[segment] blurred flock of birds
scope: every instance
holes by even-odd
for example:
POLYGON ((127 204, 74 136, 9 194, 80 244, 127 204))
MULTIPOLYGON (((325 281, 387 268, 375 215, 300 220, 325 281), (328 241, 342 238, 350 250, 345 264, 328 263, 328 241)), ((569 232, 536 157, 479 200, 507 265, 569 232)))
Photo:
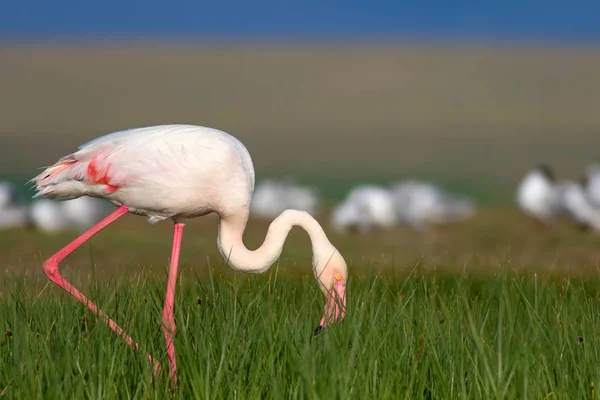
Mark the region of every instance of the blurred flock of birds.
POLYGON ((35 199, 30 202, 26 202, 24 197, 14 184, 7 182, 0 182, 0 229, 6 229, 20 227, 29 227, 45 232, 58 232, 71 229, 84 230, 92 226, 112 211, 114 207, 107 201, 86 196, 66 201, 58 201, 43 199, 35 199))
MULTIPOLYGON (((392 229, 401 225, 416 230, 423 230, 431 226, 450 224, 467 220, 476 214, 476 205, 472 199, 453 194, 432 183, 418 180, 406 180, 386 186, 370 184, 360 185, 351 189, 342 202, 334 206, 329 215, 330 226, 339 233, 355 232, 362 233, 392 229)), ((568 220, 585 229, 600 230, 600 163, 590 164, 578 181, 557 180, 551 167, 544 165, 539 165, 527 172, 517 188, 516 201, 521 210, 541 226, 547 226, 559 220, 568 220)), ((104 200, 88 197, 64 201, 37 199, 28 202, 15 185, 9 182, 0 182, 0 229, 27 227, 48 233, 75 230, 83 231, 90 228, 113 210, 115 206, 104 200)), ((250 209, 252 218, 272 219, 288 208, 307 211, 318 218, 325 208, 317 190, 311 187, 299 185, 290 179, 269 179, 256 185, 250 209)))
MULTIPOLYGON (((471 199, 457 197, 430 183, 413 180, 409 180, 387 187, 372 185, 361 185, 352 189, 341 204, 335 206, 330 215, 331 226, 338 232, 354 231, 363 233, 378 230, 390 229, 401 224, 409 226, 414 229, 422 229, 431 224, 440 224, 467 219, 475 213, 475 206, 471 199)), ((254 217, 272 219, 288 208, 306 211, 314 215, 319 214, 322 210, 320 197, 315 189, 309 187, 296 185, 291 180, 267 180, 258 185, 254 193, 251 206, 251 213, 254 217)))
POLYGON ((550 166, 542 164, 532 169, 521 182, 517 190, 517 200, 519 207, 535 221, 542 226, 546 227, 560 220, 565 220, 573 223, 583 229, 590 230, 600 230, 600 163, 591 163, 585 170, 579 179, 575 181, 569 180, 557 180, 554 171, 550 166))

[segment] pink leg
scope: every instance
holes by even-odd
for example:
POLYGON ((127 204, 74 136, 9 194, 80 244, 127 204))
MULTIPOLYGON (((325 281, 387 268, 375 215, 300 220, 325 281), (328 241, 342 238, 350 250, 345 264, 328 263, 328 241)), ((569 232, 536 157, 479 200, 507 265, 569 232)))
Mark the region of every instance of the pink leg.
POLYGON ((170 376, 173 384, 177 383, 176 367, 176 360, 175 349, 173 341, 176 331, 176 327, 173 314, 175 288, 177 279, 180 250, 184 228, 184 224, 179 223, 175 223, 174 228, 173 242, 169 273, 163 313, 163 324, 162 328, 164 332, 170 372, 170 376))
MULTIPOLYGON (((81 302, 85 304, 94 313, 104 318, 105 323, 126 341, 128 345, 137 351, 140 346, 130 336, 126 334, 120 326, 110 318, 92 302, 76 288, 74 287, 61 276, 58 267, 59 263, 76 249, 100 231, 126 213, 130 210, 125 206, 121 206, 93 227, 88 230, 43 263, 43 270, 50 280, 65 290, 81 302)), ((154 363, 154 374, 158 374, 161 368, 159 363, 153 360, 152 356, 148 355, 146 357, 149 362, 154 363)))

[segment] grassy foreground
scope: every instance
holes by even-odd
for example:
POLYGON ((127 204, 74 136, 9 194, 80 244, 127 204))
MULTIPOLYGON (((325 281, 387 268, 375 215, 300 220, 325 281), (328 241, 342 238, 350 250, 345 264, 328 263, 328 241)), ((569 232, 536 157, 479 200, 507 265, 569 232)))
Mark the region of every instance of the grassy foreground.
MULTIPOLYGON (((311 333, 320 317, 323 298, 310 276, 296 279, 283 276, 274 269, 264 276, 233 275, 231 280, 212 275, 207 279, 181 279, 175 303, 180 387, 171 393, 166 372, 150 383, 150 366, 84 307, 52 286, 29 288, 22 279, 0 298, 0 319, 6 328, 0 340, 0 396, 7 398, 200 398, 204 399, 315 398, 330 399, 411 398, 593 398, 600 379, 600 348, 598 341, 600 280, 596 278, 524 278, 507 272, 480 279, 472 275, 426 274, 418 267, 402 277, 386 277, 372 273, 355 274, 348 285, 349 307, 346 321, 312 340, 311 333)), ((164 286, 138 273, 130 278, 99 284, 93 279, 82 287, 112 316, 116 318, 143 347, 166 365, 160 319, 164 286)))
MULTIPOLYGON (((75 232, 47 235, 23 229, 0 231, 0 399, 42 398, 103 399, 142 398, 219 399, 308 398, 315 399, 480 398, 595 398, 600 379, 600 347, 597 332, 600 325, 600 235, 561 225, 539 232, 515 210, 483 210, 471 222, 420 233, 401 229, 368 235, 343 236, 332 232, 325 216, 319 217, 330 237, 349 264, 348 311, 345 321, 312 340, 312 332, 321 317, 324 300, 310 272, 310 244, 305 232, 292 230, 278 264, 262 275, 237 274, 225 266, 215 246, 216 218, 206 217, 188 224, 182 250, 180 278, 176 293, 175 316, 178 329, 176 341, 181 386, 171 392, 166 373, 150 382, 151 370, 143 357, 148 351, 167 368, 163 336, 160 326, 172 227, 168 222, 149 227, 143 218, 126 216, 67 258, 61 268, 62 273, 127 330, 142 347, 136 354, 97 317, 45 278, 41 270, 42 261, 75 237, 75 232)), ((262 243, 269 221, 251 220, 244 239, 250 249, 262 243)))

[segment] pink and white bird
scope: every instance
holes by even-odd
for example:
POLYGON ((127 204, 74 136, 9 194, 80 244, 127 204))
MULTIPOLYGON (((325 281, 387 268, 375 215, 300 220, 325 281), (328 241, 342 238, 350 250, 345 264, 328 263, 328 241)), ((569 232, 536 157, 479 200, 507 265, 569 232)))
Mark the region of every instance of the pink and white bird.
MULTIPOLYGON (((217 244, 221 254, 233 270, 251 273, 264 273, 278 259, 288 233, 293 226, 299 226, 307 232, 312 244, 314 274, 326 298, 323 317, 314 334, 328 325, 342 320, 345 315, 347 268, 344 258, 330 242, 320 224, 306 212, 287 209, 271 223, 263 243, 257 250, 248 250, 242 240, 248 217, 255 180, 255 173, 251 157, 245 146, 237 139, 222 131, 206 127, 187 125, 164 125, 126 130, 105 135, 80 146, 76 152, 63 157, 32 180, 36 187, 38 197, 64 200, 87 196, 107 199, 119 208, 43 263, 43 270, 52 281, 104 318, 105 322, 136 351, 139 346, 121 327, 61 276, 58 266, 61 261, 95 234, 126 213, 148 216, 151 224, 170 218, 174 223, 174 234, 171 260, 162 319, 171 379, 176 384, 176 359, 173 339, 176 329, 173 314, 174 295, 181 241, 186 220, 215 212, 219 217, 217 244)), ((155 373, 160 372, 160 364, 148 354, 147 359, 154 364, 155 373)))

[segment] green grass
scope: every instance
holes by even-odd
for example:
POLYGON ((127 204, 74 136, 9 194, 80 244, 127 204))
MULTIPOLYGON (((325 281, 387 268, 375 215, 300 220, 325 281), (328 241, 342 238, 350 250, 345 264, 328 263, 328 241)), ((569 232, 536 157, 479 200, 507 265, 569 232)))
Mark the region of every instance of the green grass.
MULTIPOLYGON (((365 236, 332 234, 323 215, 319 219, 349 264, 348 309, 346 320, 314 339, 310 337, 322 314, 324 299, 311 274, 309 242, 304 233, 292 230, 278 264, 263 276, 235 273, 224 264, 215 247, 216 219, 208 217, 189 223, 184 239, 175 307, 180 386, 172 392, 166 372, 150 382, 151 371, 143 356, 148 351, 167 368, 163 336, 160 325, 172 226, 167 223, 149 227, 142 218, 128 217, 120 220, 65 260, 61 266, 64 276, 78 286, 141 344, 141 352, 135 353, 96 316, 45 278, 40 263, 76 235, 74 231, 52 236, 21 229, 0 232, 0 384, 1 398, 194 398, 207 399, 312 398, 317 399, 453 398, 595 398, 591 386, 600 384, 600 346, 597 333, 600 322, 600 273, 598 267, 600 236, 562 224, 544 232, 535 231, 516 211, 484 210, 471 221, 444 229, 418 233, 400 229, 365 236)), ((268 222, 251 220, 245 238, 250 249, 259 246, 268 222)))
MULTIPOLYGON (((177 289, 175 316, 178 329, 176 340, 181 385, 171 392, 166 372, 150 383, 151 370, 141 354, 134 352, 81 304, 61 292, 54 286, 43 287, 43 281, 32 291, 22 280, 0 298, 0 317, 6 332, 0 340, 0 393, 6 398, 188 398, 216 399, 303 398, 363 399, 370 398, 593 398, 592 387, 600 382, 600 347, 597 337, 600 279, 524 277, 503 272, 483 279, 467 274, 426 273, 416 267, 408 274, 395 276, 353 271, 348 290, 348 314, 344 322, 312 340, 311 333, 320 317, 323 297, 310 277, 291 279, 273 270, 264 276, 232 275, 231 281, 214 275, 208 279, 182 279, 177 289)), ((166 369, 164 345, 159 323, 164 286, 138 273, 130 279, 99 283, 92 279, 85 284, 86 291, 140 342, 142 349, 156 356, 166 369)))

